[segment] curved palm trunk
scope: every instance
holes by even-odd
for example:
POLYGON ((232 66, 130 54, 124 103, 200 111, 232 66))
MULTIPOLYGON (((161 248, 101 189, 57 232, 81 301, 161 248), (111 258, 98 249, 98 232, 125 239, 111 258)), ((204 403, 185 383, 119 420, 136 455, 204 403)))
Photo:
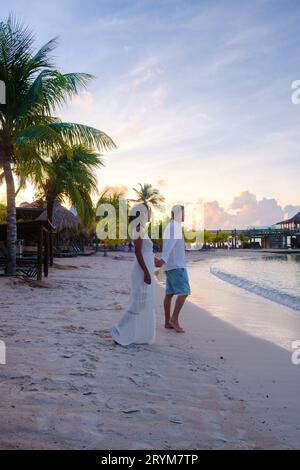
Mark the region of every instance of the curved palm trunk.
POLYGON ((55 199, 51 197, 46 197, 47 209, 47 215, 48 219, 52 224, 53 222, 53 217, 54 205, 55 199))
POLYGON ((15 187, 11 164, 9 160, 4 160, 3 166, 6 184, 7 204, 7 244, 8 258, 7 275, 16 275, 16 254, 17 234, 16 215, 15 192, 15 187))

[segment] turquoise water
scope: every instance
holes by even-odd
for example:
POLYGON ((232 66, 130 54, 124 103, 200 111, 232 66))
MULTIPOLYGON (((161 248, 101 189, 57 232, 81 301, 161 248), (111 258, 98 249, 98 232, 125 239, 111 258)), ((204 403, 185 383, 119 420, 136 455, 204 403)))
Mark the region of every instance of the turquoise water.
POLYGON ((273 301, 291 308, 300 311, 300 255, 265 255, 267 256, 249 257, 225 257, 213 261, 210 268, 211 273, 221 279, 237 286, 241 288, 267 298, 273 301))

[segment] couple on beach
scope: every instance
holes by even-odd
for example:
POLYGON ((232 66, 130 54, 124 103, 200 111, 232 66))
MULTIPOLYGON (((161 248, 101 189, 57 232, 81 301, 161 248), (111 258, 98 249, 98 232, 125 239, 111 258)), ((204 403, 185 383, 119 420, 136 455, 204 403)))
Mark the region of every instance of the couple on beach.
POLYGON ((129 215, 130 235, 135 247, 135 260, 131 275, 131 289, 129 305, 118 323, 114 325, 111 331, 113 340, 119 345, 126 346, 133 344, 145 344, 153 343, 155 339, 155 316, 153 288, 154 272, 154 267, 163 267, 166 274, 166 291, 164 300, 165 328, 174 330, 178 333, 184 333, 184 329, 179 325, 179 315, 186 299, 190 293, 190 289, 185 260, 185 247, 181 224, 184 220, 184 207, 180 205, 174 206, 171 212, 171 219, 163 234, 163 250, 160 258, 154 257, 153 250, 153 244, 147 233, 147 227, 151 217, 151 209, 144 203, 136 205, 132 208, 129 215), (172 298, 177 296, 174 308, 171 315, 172 298))

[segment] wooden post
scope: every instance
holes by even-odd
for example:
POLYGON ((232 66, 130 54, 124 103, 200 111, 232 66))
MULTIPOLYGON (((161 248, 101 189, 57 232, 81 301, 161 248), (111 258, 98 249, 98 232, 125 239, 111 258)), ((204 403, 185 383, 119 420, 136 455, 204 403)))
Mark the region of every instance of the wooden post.
POLYGON ((53 266, 53 261, 54 263, 53 258, 53 234, 54 233, 50 232, 49 237, 49 258, 50 266, 53 266))
POLYGON ((44 276, 46 277, 48 276, 49 258, 49 233, 48 231, 44 231, 44 276))
POLYGON ((42 280, 42 276, 43 260, 43 229, 42 224, 39 228, 38 241, 38 251, 37 270, 38 268, 37 279, 38 281, 42 280))
POLYGON ((83 253, 84 251, 85 246, 84 243, 84 239, 81 235, 80 237, 80 248, 83 253))

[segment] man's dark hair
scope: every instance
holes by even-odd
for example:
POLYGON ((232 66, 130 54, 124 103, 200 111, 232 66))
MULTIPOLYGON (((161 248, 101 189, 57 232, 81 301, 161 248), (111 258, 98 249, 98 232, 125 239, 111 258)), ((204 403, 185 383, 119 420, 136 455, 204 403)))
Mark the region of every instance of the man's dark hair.
POLYGON ((179 205, 174 205, 171 211, 171 215, 173 219, 174 219, 176 215, 181 214, 181 220, 182 218, 183 213, 184 209, 184 207, 185 206, 177 204, 179 205))

